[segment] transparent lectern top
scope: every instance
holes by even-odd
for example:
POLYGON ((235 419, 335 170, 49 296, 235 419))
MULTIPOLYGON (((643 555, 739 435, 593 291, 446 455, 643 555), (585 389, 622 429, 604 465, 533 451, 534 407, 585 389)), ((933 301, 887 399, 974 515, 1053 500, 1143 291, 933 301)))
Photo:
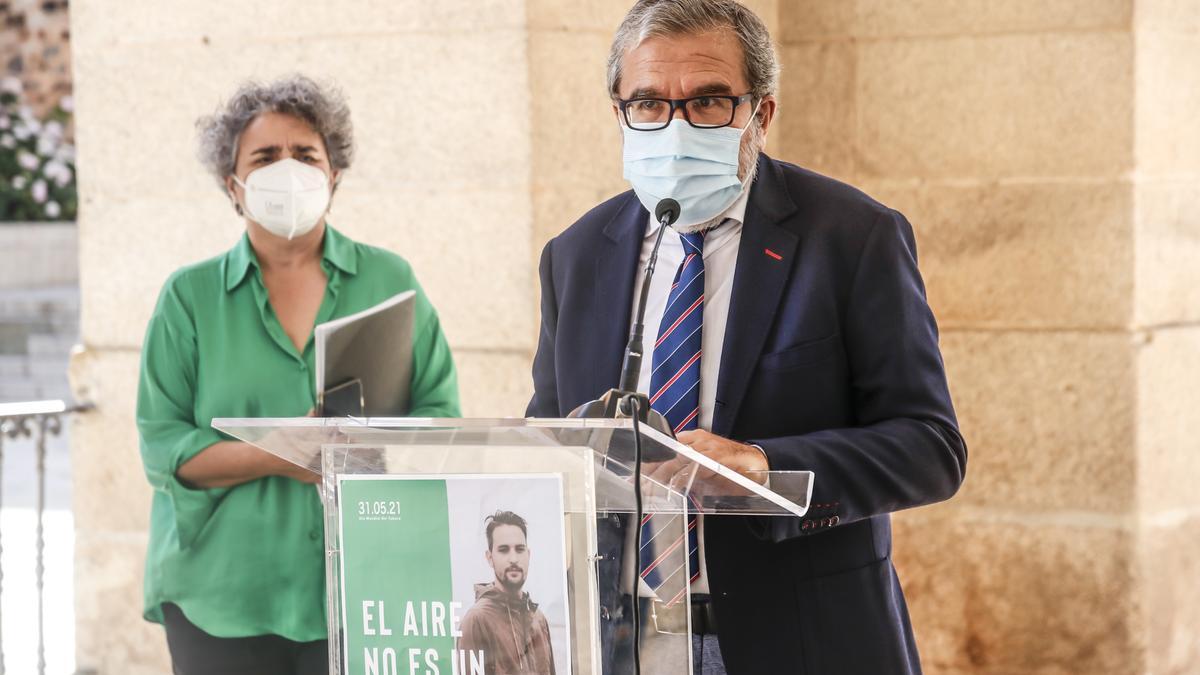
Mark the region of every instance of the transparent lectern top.
MULTIPOLYGON (((337 473, 379 474, 547 471, 551 467, 590 462, 600 511, 633 512, 635 498, 631 489, 636 439, 631 419, 570 419, 304 418, 214 418, 213 428, 320 474, 324 465, 337 473)), ((642 499, 662 511, 678 510, 679 494, 686 495, 693 511, 706 514, 783 515, 802 516, 807 511, 812 491, 813 473, 806 471, 772 471, 742 475, 645 425, 639 425, 643 462, 642 499)))

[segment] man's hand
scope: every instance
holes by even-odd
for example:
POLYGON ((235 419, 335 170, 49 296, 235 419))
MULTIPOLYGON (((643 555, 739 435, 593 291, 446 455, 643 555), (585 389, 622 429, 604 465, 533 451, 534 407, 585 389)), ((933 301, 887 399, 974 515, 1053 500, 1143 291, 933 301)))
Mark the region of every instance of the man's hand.
MULTIPOLYGON (((677 440, 715 461, 760 483, 765 479, 760 475, 748 475, 753 472, 764 472, 769 470, 767 457, 760 449, 754 446, 730 440, 702 430, 680 432, 677 440)), ((643 475, 674 489, 689 489, 695 493, 709 479, 715 475, 713 471, 680 457, 664 462, 643 464, 643 475)), ((726 480, 718 481, 720 494, 731 486, 726 480)))
POLYGON ((684 431, 678 435, 677 440, 712 459, 740 473, 768 471, 769 469, 767 458, 763 452, 757 447, 724 438, 703 430, 684 431))

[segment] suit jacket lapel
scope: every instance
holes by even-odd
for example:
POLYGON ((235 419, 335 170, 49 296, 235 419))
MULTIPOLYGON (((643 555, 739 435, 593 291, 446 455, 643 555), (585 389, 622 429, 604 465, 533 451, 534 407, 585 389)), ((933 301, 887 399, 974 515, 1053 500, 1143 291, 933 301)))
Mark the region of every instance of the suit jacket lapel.
POLYGON ((787 192, 779 169, 773 161, 762 154, 747 207, 735 269, 735 276, 723 345, 712 428, 714 434, 728 437, 732 431, 737 414, 774 318, 795 261, 799 237, 778 225, 797 209, 787 192))
POLYGON ((588 352, 593 355, 591 397, 597 397, 617 385, 629 335, 635 277, 649 214, 631 192, 626 203, 604 229, 605 238, 595 257, 595 292, 594 305, 596 311, 595 334, 595 349, 588 352))

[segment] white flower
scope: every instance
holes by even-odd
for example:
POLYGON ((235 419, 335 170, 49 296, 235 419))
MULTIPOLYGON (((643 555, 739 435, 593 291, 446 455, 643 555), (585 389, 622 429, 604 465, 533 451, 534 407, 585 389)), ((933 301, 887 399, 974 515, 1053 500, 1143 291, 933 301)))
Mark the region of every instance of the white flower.
POLYGON ((45 202, 48 196, 48 188, 46 183, 43 179, 39 179, 34 181, 31 187, 30 193, 34 200, 39 204, 45 202))
POLYGON ((32 171, 37 169, 40 163, 39 157, 25 150, 22 150, 17 153, 17 162, 20 167, 28 171, 32 171))
POLYGON ((0 130, 5 130, 10 128, 11 124, 10 119, 8 115, 0 115, 0 130))
POLYGON ((59 106, 63 111, 68 112, 73 112, 73 96, 65 96, 59 101, 59 106))
POLYGON ((75 158, 75 149, 73 145, 67 144, 62 144, 54 151, 54 159, 67 163, 73 163, 75 158))
POLYGON ((43 135, 56 139, 62 139, 64 132, 64 128, 61 122, 57 120, 50 120, 45 123, 42 130, 43 135))
POLYGON ((13 177, 11 183, 14 189, 19 191, 24 189, 28 182, 28 178, 24 175, 18 175, 13 177))
POLYGON ((27 105, 23 105, 18 108, 18 115, 28 125, 32 127, 36 126, 35 132, 40 126, 32 108, 27 105))
POLYGON ((0 93, 5 93, 20 94, 22 90, 22 84, 19 78, 14 76, 10 76, 0 80, 0 93))
POLYGON ((58 139, 46 134, 43 134, 38 137, 36 146, 37 154, 44 157, 51 156, 58 145, 58 139))
POLYGON ((18 122, 13 128, 13 133, 18 141, 24 141, 31 137, 33 134, 29 127, 22 122, 18 122))
POLYGON ((16 143, 16 139, 10 134, 5 134, 2 136, 0 136, 0 146, 7 149, 11 149, 15 148, 16 143))
POLYGON ((45 204, 44 210, 47 216, 51 218, 57 218, 61 213, 61 207, 56 201, 50 201, 45 204))
POLYGON ((52 159, 44 165, 42 172, 44 176, 54 181, 57 187, 64 187, 71 181, 71 170, 66 164, 56 159, 52 159))

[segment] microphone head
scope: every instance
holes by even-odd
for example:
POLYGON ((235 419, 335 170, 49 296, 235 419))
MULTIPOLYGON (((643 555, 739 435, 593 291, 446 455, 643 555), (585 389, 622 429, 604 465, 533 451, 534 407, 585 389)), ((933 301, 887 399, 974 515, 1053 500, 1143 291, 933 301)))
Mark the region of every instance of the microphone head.
POLYGON ((672 225, 679 217, 682 209, 676 200, 670 198, 666 198, 659 201, 655 209, 655 216, 658 221, 668 226, 672 225))

